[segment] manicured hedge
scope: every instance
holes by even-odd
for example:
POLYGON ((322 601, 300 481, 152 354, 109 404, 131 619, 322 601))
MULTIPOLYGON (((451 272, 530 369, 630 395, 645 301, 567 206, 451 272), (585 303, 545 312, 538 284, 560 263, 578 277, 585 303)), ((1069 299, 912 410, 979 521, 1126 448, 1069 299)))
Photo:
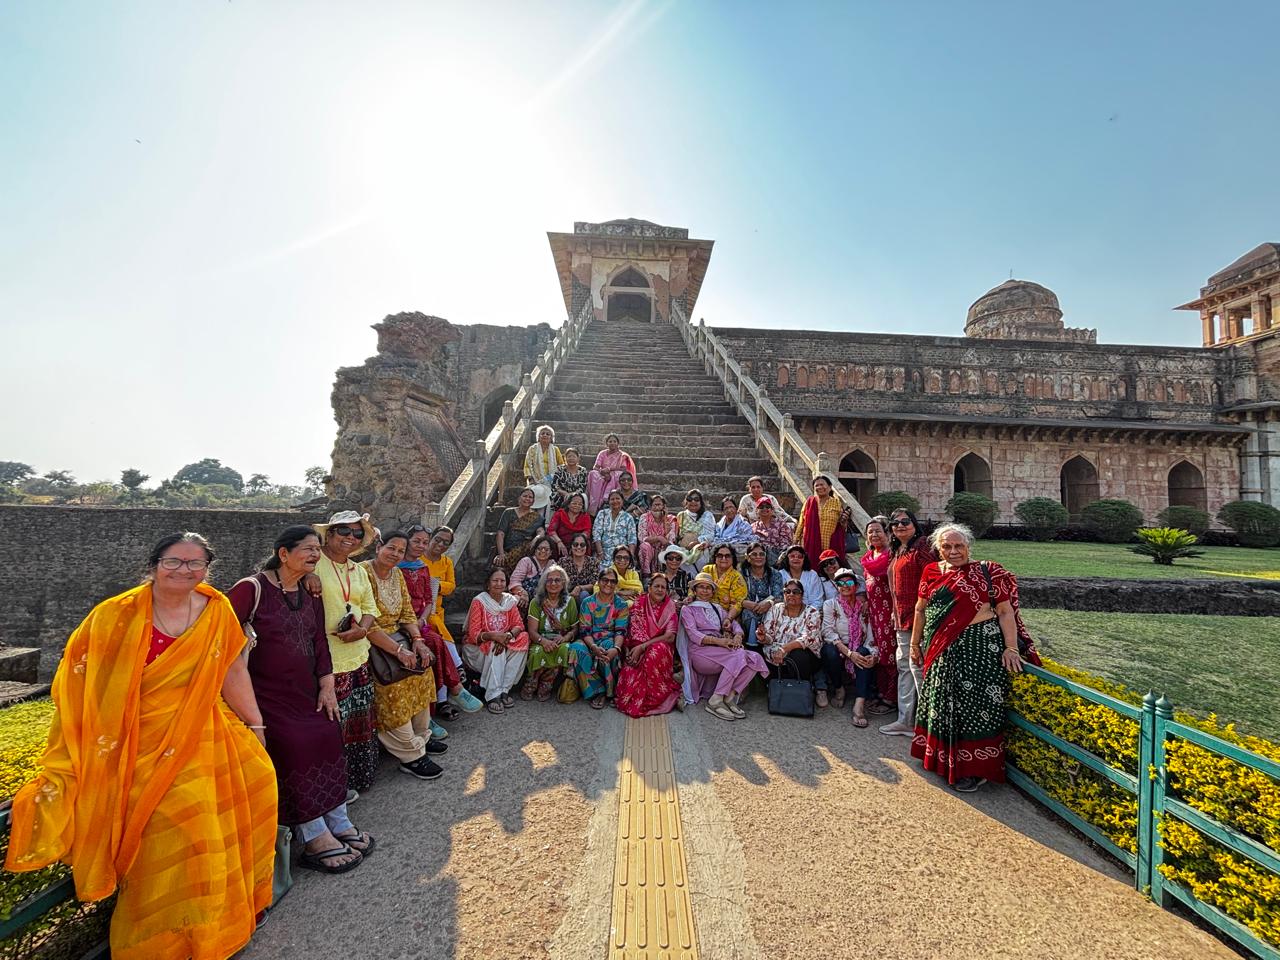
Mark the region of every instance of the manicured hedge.
MULTIPOLYGON (((1267 942, 1280 946, 1280 877, 1217 844, 1185 824, 1166 815, 1161 824, 1164 875, 1184 884, 1203 901, 1213 904, 1267 942)), ((1165 749, 1170 791, 1184 802, 1274 850, 1280 851, 1280 783, 1254 770, 1181 739, 1171 738, 1165 749)), ((1010 728, 1007 747, 1010 761, 1059 801, 1093 825, 1121 848, 1136 853, 1137 799, 1023 730, 1010 728)), ((1139 725, 1103 706, 1090 703, 1059 687, 1024 674, 1015 679, 1011 707, 1064 739, 1090 751, 1110 765, 1137 775, 1139 725)), ((1280 746, 1265 739, 1238 734, 1232 724, 1222 725, 1213 714, 1204 719, 1177 712, 1174 719, 1261 755, 1280 762, 1280 746)), ((1128 703, 1140 706, 1142 697, 1124 686, 1045 660, 1046 669, 1128 703)))

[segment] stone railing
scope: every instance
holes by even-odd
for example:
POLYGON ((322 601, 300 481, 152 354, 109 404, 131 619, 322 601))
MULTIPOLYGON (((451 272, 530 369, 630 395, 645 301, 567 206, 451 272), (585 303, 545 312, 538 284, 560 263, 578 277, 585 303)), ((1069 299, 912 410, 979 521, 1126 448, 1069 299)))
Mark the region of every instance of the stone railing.
MULTIPOLYGON (((791 489, 801 504, 811 493, 812 477, 822 474, 835 478, 835 469, 829 454, 815 452, 794 428, 792 415, 781 412, 767 397, 764 389, 745 373, 729 351, 703 322, 695 326, 688 320, 679 304, 673 302, 671 308, 672 322, 682 335, 691 356, 702 361, 706 370, 720 379, 724 386, 726 397, 754 429, 757 447, 773 461, 783 482, 791 489)), ((833 491, 850 509, 860 532, 865 528, 870 516, 842 483, 834 482, 833 491)))
POLYGON ((471 458, 439 503, 428 503, 424 509, 422 524, 430 529, 443 524, 453 527, 456 536, 448 555, 457 563, 469 556, 476 557, 481 552, 487 507, 504 496, 508 471, 520 470, 525 449, 532 441, 531 435, 538 411, 547 396, 556 373, 576 348, 583 331, 593 315, 592 305, 589 299, 576 314, 568 317, 531 371, 523 377, 521 388, 504 406, 502 416, 484 439, 475 442, 471 458))

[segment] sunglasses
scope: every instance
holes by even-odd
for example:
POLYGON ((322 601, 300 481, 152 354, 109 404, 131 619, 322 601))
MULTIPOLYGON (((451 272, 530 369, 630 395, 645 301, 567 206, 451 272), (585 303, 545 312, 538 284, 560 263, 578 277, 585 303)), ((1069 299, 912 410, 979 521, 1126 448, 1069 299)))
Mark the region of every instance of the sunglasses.
POLYGON ((784 594, 803 594, 803 590, 796 588, 784 588, 783 591, 784 594))
POLYGON ((610 577, 606 578, 601 577, 598 582, 601 583, 617 584, 619 581, 619 579, 610 577))
POLYGON ((837 586, 845 587, 856 586, 857 581, 853 579, 842 579, 836 581, 837 586))
POLYGON ((723 558, 728 559, 733 559, 733 555, 729 553, 718 553, 715 555, 715 559, 719 559, 723 558))
POLYGON ((350 536, 358 540, 362 540, 365 535, 364 527, 354 527, 344 525, 332 527, 332 532, 339 537, 345 537, 350 536))
POLYGON ((911 520, 904 518, 900 518, 891 521, 890 526, 894 527, 909 526, 915 525, 911 520))

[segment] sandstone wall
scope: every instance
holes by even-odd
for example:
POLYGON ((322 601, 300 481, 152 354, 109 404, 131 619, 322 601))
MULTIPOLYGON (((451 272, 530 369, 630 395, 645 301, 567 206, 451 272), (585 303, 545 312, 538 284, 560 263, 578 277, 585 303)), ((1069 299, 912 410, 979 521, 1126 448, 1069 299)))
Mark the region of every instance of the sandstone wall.
POLYGON ((1212 516, 1223 503, 1239 498, 1239 461, 1235 446, 1145 442, 1085 440, 1073 443, 1038 440, 999 439, 988 435, 996 431, 970 430, 970 436, 872 434, 858 422, 852 422, 832 432, 809 422, 801 425, 801 433, 815 450, 828 452, 836 465, 855 449, 865 452, 876 464, 878 490, 905 490, 920 500, 925 516, 942 519, 945 505, 954 492, 955 463, 971 452, 985 459, 991 468, 992 493, 1006 522, 1014 522, 1015 504, 1032 497, 1059 499, 1061 466, 1077 455, 1085 457, 1098 471, 1099 497, 1127 499, 1136 504, 1150 521, 1168 504, 1168 473, 1173 466, 1184 460, 1196 466, 1205 478, 1207 507, 1212 516))
POLYGON ((419 520, 424 503, 441 498, 468 459, 473 439, 480 438, 486 413, 500 413, 502 401, 512 397, 551 339, 553 331, 546 323, 531 327, 462 326, 417 312, 392 315, 373 327, 378 333, 378 353, 362 366, 338 370, 332 400, 338 432, 333 455, 333 499, 386 521, 407 523, 419 520))
POLYGON ((209 541, 217 557, 209 581, 224 590, 270 554, 275 537, 288 525, 304 521, 298 513, 261 511, 135 509, 0 505, 0 525, 6 532, 0 540, 0 591, 6 613, 0 620, 0 643, 41 648, 40 677, 50 679, 69 635, 96 603, 139 583, 147 555, 156 541, 173 532, 189 530, 203 534, 209 541))
POLYGON ((1215 422, 1215 408, 1235 402, 1235 375, 1243 360, 1199 348, 1053 344, 959 338, 715 328, 715 332, 746 370, 782 409, 795 413, 833 409, 931 414, 936 413, 1060 420, 1157 420, 1186 423, 1215 422))

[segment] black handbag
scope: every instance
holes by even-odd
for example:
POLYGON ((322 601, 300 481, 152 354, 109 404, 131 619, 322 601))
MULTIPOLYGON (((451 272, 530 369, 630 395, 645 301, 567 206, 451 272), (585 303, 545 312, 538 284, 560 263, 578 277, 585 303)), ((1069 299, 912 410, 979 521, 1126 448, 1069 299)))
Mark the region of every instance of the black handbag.
MULTIPOLYGON (((374 683, 383 686, 388 686, 411 676, 424 674, 425 668, 420 667, 412 669, 404 667, 396 656, 371 643, 369 648, 368 667, 374 683)), ((400 630, 389 635, 400 647, 412 649, 412 640, 400 630)))
POLYGON ((815 712, 814 689, 811 681, 799 679, 799 667, 785 659, 779 666, 779 676, 769 679, 767 686, 768 713, 778 715, 813 718, 815 712), (781 676, 781 670, 789 664, 796 672, 796 679, 789 679, 781 676))

